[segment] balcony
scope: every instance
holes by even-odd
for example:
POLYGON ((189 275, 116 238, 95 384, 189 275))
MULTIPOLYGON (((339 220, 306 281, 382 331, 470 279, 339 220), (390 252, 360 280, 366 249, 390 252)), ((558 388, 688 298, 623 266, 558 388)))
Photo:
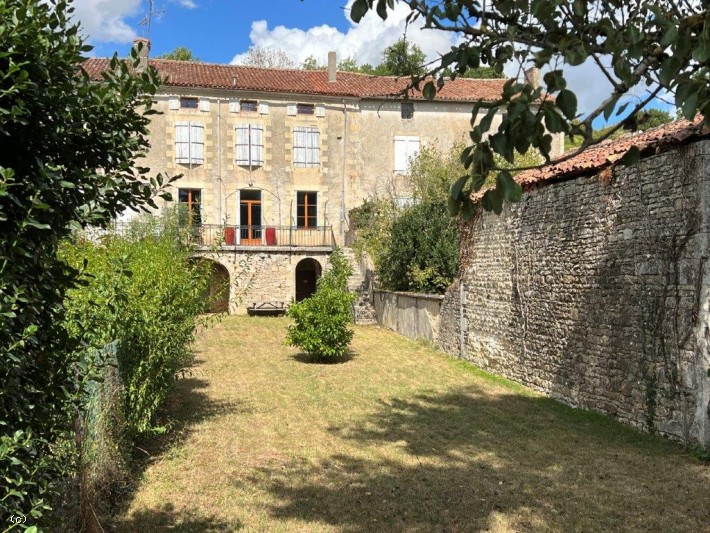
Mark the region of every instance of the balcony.
POLYGON ((202 250, 210 250, 221 251, 225 250, 264 251, 268 250, 279 251, 298 249, 305 249, 323 251, 331 251, 335 246, 335 238, 331 226, 298 227, 294 226, 256 226, 203 224, 190 227, 186 232, 188 244, 202 250))

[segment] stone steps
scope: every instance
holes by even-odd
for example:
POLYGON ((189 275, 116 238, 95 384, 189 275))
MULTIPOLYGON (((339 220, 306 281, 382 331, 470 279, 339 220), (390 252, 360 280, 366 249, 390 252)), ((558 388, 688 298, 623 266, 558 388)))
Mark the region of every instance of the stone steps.
POLYGON ((349 277, 347 286, 349 291, 357 294, 357 298, 353 305, 353 312, 355 323, 359 325, 372 325, 377 324, 375 309, 372 303, 372 294, 371 289, 361 269, 360 264, 354 252, 351 248, 343 248, 343 253, 353 267, 353 274, 349 277))

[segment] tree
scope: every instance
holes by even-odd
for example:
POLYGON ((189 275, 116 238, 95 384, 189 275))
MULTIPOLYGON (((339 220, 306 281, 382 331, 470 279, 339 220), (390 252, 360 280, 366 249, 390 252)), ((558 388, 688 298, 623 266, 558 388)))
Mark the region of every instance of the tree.
POLYGON ((162 176, 147 180, 147 170, 134 163, 149 150, 148 133, 153 97, 161 80, 154 70, 136 71, 140 63, 136 50, 126 62, 114 56, 101 84, 94 83, 81 69, 85 54, 92 49, 83 42, 78 26, 72 23, 71 3, 66 0, 47 2, 8 0, 0 4, 0 44, 3 51, 0 63, 4 89, 0 94, 0 322, 0 513, 5 518, 20 513, 28 518, 27 525, 41 526, 65 464, 60 460, 60 442, 70 434, 84 372, 80 347, 63 329, 65 292, 76 283, 79 273, 56 257, 60 241, 71 233, 72 228, 106 224, 123 210, 155 205, 152 198, 162 184, 162 176))
MULTIPOLYGON (((509 80, 499 100, 475 103, 474 116, 481 110, 486 113, 471 133, 473 144, 464 150, 462 157, 468 172, 452 186, 450 210, 467 218, 475 212, 470 193, 481 190, 490 171, 497 172, 496 187, 485 192, 481 202, 485 209, 500 212, 504 200, 515 201, 521 197, 521 187, 513 181, 511 171, 499 169, 495 162, 495 153, 513 164, 515 151, 525 153, 531 146, 549 161, 553 133, 579 136, 584 140, 578 149, 563 157, 568 158, 613 135, 630 122, 652 101, 665 92, 669 93, 685 118, 692 119, 700 112, 706 125, 710 125, 710 13, 705 2, 677 2, 670 0, 610 0, 561 2, 557 0, 509 0, 494 2, 401 0, 410 7, 409 22, 422 21, 425 27, 451 32, 457 36, 458 44, 443 55, 439 64, 412 76, 412 85, 422 88, 425 98, 433 99, 444 82, 444 71, 450 67, 457 75, 486 64, 502 75, 505 65, 514 64, 522 71, 532 66, 545 70, 543 87, 536 87, 529 81, 509 80), (610 82, 611 90, 592 104, 591 111, 579 113, 577 95, 567 87, 567 68, 584 64, 597 68, 598 76, 610 82), (626 117, 603 135, 595 136, 591 124, 603 115, 607 120, 616 114, 626 117), (487 137, 494 115, 500 108, 507 113, 499 129, 487 137), (642 97, 628 96, 634 87, 645 87, 642 97)), ((384 20, 395 6, 391 0, 355 0, 351 7, 351 18, 358 23, 371 8, 384 20)), ((638 148, 632 147, 619 162, 625 165, 637 161, 640 155, 638 148)))
POLYGON ((158 56, 158 58, 163 59, 175 60, 182 61, 199 61, 199 58, 193 55, 193 52, 189 48, 182 46, 178 46, 172 51, 158 56))
POLYGON ((340 249, 336 248, 330 256, 330 269, 318 281, 316 293, 299 303, 292 303, 288 310, 288 316, 293 319, 293 324, 288 327, 286 344, 301 348, 311 355, 318 358, 339 358, 347 355, 349 344, 353 336, 353 331, 349 326, 352 322, 352 305, 356 296, 347 290, 347 281, 352 272, 352 267, 340 249))
POLYGON ((245 66, 280 69, 292 69, 297 68, 297 64, 288 56, 286 52, 280 49, 265 48, 256 46, 252 46, 248 50, 245 57, 242 60, 241 64, 245 66))
POLYGON ((417 45, 409 43, 406 39, 403 38, 383 50, 383 61, 379 67, 381 74, 396 76, 420 76, 424 71, 424 64, 426 57, 422 50, 417 45))

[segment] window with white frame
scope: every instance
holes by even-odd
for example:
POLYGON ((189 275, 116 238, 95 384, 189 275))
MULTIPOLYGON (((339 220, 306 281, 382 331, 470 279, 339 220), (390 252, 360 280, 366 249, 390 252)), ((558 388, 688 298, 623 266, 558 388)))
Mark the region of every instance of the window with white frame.
POLYGON ((263 166, 264 162, 263 151, 263 126, 255 124, 237 124, 235 131, 236 131, 235 160, 236 164, 241 166, 258 167, 263 166))
POLYGON ((407 175, 409 172, 411 160, 418 155, 420 144, 419 137, 411 136, 395 136, 394 141, 394 170, 395 174, 407 175))
POLYGON ((293 132, 294 137, 293 142, 293 163, 295 167, 304 167, 309 168, 318 167, 320 163, 319 153, 320 149, 320 137, 318 128, 314 127, 294 127, 293 132))
POLYGON ((204 164, 204 128, 203 124, 194 122, 177 122, 175 125, 175 144, 176 152, 175 159, 176 163, 187 164, 204 164))

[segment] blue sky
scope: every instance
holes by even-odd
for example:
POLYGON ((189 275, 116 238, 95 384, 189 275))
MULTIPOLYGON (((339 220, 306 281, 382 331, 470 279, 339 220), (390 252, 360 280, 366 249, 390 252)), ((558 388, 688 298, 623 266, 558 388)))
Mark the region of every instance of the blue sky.
MULTIPOLYGON (((156 9, 163 12, 154 16, 151 30, 152 54, 157 55, 170 51, 177 46, 187 46, 202 60, 210 62, 229 63, 236 54, 246 51, 252 43, 249 37, 253 21, 266 20, 269 27, 284 26, 290 28, 307 28, 324 24, 344 32, 350 27, 344 9, 346 1, 330 0, 274 0, 264 1, 230 0, 195 0, 183 3, 176 1, 168 2, 157 0, 156 9)), ((110 56, 114 51, 125 52, 128 44, 125 39, 103 41, 103 35, 98 32, 89 36, 96 46, 95 56, 110 56)), ((147 28, 138 24, 149 10, 146 1, 141 6, 123 19, 138 35, 144 36, 147 28)))

